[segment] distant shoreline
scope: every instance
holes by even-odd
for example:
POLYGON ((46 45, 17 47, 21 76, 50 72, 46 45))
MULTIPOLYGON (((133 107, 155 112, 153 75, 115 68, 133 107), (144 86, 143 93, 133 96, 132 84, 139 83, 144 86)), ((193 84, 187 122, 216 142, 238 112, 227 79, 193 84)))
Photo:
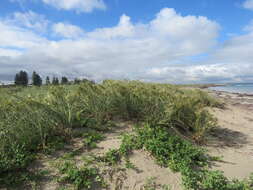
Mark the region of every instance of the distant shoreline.
POLYGON ((248 96, 253 97, 253 93, 244 93, 236 92, 232 92, 221 90, 216 90, 207 88, 207 89, 216 93, 226 93, 236 95, 243 97, 244 96, 248 96))
POLYGON ((241 93, 236 93, 224 91, 210 90, 212 89, 207 89, 204 91, 206 91, 210 94, 216 98, 221 99, 224 103, 234 105, 238 105, 238 106, 248 110, 253 110, 253 94, 241 93))
POLYGON ((221 85, 210 86, 206 89, 220 92, 226 92, 239 95, 253 96, 253 84, 251 83, 233 83, 229 84, 221 85))
POLYGON ((225 86, 228 84, 182 84, 177 86, 188 88, 192 88, 203 89, 207 89, 211 87, 218 87, 225 86))

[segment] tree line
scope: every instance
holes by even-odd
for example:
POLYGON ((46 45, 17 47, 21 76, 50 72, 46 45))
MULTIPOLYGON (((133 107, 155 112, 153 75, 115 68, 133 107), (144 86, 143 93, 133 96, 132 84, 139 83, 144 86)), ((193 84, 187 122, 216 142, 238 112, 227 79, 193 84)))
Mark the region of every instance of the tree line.
MULTIPOLYGON (((46 85, 56 85, 63 84, 61 85, 69 84, 73 84, 71 83, 77 84, 81 82, 88 81, 90 80, 85 79, 81 80, 76 78, 74 81, 68 81, 70 80, 66 77, 65 76, 61 77, 61 79, 60 81, 58 77, 53 77, 51 81, 49 76, 47 76, 45 82, 46 85)), ((19 71, 15 76, 14 80, 14 84, 17 85, 27 86, 29 83, 29 77, 27 72, 25 71, 19 71)), ((43 83, 43 81, 40 75, 34 71, 32 74, 31 81, 31 85, 37 86, 41 86, 43 83)), ((91 80, 90 82, 92 82, 91 80)))

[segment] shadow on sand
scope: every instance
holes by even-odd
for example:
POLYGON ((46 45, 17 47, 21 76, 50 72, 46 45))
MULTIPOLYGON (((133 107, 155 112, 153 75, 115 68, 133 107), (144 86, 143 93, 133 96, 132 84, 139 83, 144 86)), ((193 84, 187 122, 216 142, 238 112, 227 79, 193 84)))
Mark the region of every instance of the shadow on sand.
POLYGON ((207 145, 213 147, 222 148, 231 147, 236 148, 240 148, 244 146, 244 145, 248 143, 247 136, 248 135, 243 134, 243 133, 226 128, 217 127, 210 132, 210 136, 207 145))

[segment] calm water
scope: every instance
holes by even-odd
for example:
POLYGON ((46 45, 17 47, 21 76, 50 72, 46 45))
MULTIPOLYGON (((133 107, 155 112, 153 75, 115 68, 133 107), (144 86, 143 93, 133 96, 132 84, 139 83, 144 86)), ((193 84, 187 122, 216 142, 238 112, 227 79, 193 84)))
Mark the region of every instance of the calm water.
POLYGON ((242 93, 253 94, 253 83, 238 83, 236 84, 229 84, 225 86, 213 87, 208 88, 212 90, 222 91, 231 92, 238 93, 242 93))

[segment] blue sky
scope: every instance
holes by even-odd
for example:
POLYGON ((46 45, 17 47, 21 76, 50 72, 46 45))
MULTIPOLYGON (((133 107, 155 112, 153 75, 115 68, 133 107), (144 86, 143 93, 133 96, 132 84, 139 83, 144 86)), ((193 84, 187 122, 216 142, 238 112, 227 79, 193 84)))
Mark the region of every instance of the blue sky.
POLYGON ((184 83, 231 82, 253 82, 253 0, 137 0, 1 0, 0 5, 0 61, 0 81, 11 81, 16 72, 22 69, 31 72, 36 69, 43 76, 60 76, 65 75, 71 78, 78 77, 82 78, 87 77, 97 80, 102 80, 106 78, 125 79, 134 79, 161 82, 184 83))
POLYGON ((88 31, 103 27, 111 27, 116 25, 121 15, 124 14, 130 16, 133 22, 142 22, 147 23, 162 9, 166 7, 175 9, 179 13, 185 16, 188 15, 205 16, 212 20, 219 22, 222 26, 221 37, 222 40, 227 38, 227 35, 231 33, 240 34, 244 26, 248 24, 253 17, 253 11, 246 11, 242 6, 244 0, 190 0, 136 0, 103 0, 106 4, 107 9, 102 11, 98 10, 95 10, 91 13, 76 13, 75 10, 70 11, 62 10, 57 10, 53 7, 44 3, 40 0, 15 0, 21 3, 14 3, 10 0, 2 0, 0 8, 0 16, 5 17, 14 12, 26 12, 31 10, 39 14, 43 14, 50 20, 56 22, 66 21, 79 26, 88 31))

